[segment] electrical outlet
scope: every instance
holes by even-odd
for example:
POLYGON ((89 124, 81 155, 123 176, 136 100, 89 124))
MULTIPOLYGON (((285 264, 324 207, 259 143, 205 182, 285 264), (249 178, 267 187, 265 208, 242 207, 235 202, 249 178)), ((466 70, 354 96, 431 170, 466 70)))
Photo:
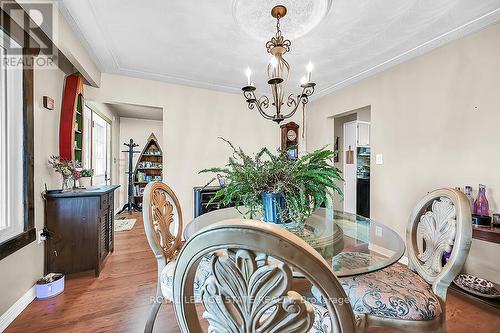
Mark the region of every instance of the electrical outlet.
POLYGON ((376 164, 381 165, 383 164, 383 155, 381 154, 376 154, 376 164))
POLYGON ((377 237, 382 237, 383 230, 382 227, 378 226, 376 226, 375 229, 375 233, 377 237))
POLYGON ((40 244, 44 241, 46 240, 46 238, 43 234, 43 229, 37 229, 37 243, 40 244))

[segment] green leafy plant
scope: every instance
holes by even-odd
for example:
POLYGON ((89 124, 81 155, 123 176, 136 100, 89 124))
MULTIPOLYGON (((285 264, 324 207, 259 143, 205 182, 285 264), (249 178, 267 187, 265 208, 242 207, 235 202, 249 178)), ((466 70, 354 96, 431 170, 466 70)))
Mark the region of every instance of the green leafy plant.
POLYGON ((83 169, 80 171, 81 177, 92 177, 94 174, 94 170, 92 169, 83 169))
MULTIPOLYGON (((286 208, 282 215, 295 221, 300 222, 310 216, 312 212, 332 197, 335 191, 342 197, 343 193, 336 183, 343 180, 340 171, 330 163, 337 153, 324 147, 307 154, 295 160, 289 160, 286 151, 280 151, 276 154, 271 153, 268 148, 263 148, 252 157, 244 152, 241 148, 237 148, 228 140, 220 138, 230 146, 233 152, 227 164, 223 167, 204 169, 199 173, 216 173, 226 178, 228 184, 218 191, 211 201, 220 199, 219 206, 233 203, 237 206, 244 206, 248 211, 245 215, 252 217, 257 213, 262 211, 262 204, 261 193, 266 192, 278 193, 284 196, 286 204, 286 208)), ((213 178, 208 184, 212 182, 217 178, 213 178)))

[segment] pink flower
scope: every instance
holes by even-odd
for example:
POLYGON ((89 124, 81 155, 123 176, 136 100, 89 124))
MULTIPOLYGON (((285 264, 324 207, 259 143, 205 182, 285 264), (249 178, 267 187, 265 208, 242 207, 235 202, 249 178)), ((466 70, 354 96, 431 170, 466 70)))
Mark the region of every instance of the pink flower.
POLYGON ((76 170, 73 170, 72 176, 74 180, 77 180, 81 178, 81 174, 80 171, 76 170))

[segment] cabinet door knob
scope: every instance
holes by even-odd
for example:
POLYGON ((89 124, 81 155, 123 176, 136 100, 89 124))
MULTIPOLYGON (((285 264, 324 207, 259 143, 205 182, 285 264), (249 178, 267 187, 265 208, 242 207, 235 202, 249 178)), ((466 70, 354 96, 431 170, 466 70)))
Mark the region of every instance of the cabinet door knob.
POLYGON ((54 254, 57 258, 58 254, 56 250, 55 251, 54 249, 54 254))

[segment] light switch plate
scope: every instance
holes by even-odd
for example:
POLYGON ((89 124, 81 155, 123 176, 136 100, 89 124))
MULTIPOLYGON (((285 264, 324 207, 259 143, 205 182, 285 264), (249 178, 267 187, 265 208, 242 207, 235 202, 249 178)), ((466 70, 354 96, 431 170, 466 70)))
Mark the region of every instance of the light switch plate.
POLYGON ((376 226, 375 229, 375 233, 377 237, 382 237, 382 230, 383 230, 380 226, 376 226))
POLYGON ((381 154, 376 154, 376 164, 381 165, 383 164, 383 155, 381 154))

